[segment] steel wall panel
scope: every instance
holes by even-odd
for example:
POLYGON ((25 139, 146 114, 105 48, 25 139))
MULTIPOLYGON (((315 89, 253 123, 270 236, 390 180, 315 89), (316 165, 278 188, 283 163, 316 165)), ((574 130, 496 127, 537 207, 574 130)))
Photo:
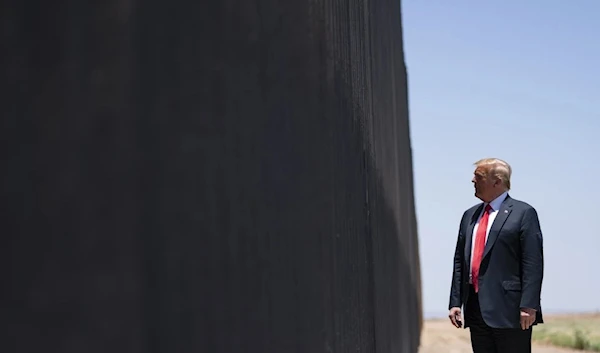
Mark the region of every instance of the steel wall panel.
POLYGON ((369 352, 378 353, 417 352, 420 330, 420 280, 400 3, 392 0, 318 0, 125 1, 108 0, 101 3, 74 1, 12 3, 2 8, 2 127, 1 131, 3 176, 1 204, 3 245, 0 256, 2 319, 7 325, 0 346, 2 352, 120 353, 150 352, 264 353, 369 352))

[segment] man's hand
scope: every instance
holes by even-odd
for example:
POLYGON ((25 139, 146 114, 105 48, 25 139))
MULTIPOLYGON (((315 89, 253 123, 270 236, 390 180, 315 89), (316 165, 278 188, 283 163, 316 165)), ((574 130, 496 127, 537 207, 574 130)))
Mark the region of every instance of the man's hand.
POLYGON ((522 330, 526 330, 530 328, 532 326, 536 319, 536 310, 528 308, 521 308, 520 317, 520 322, 522 330))
POLYGON ((461 308, 459 307, 454 307, 450 309, 449 316, 450 320, 452 323, 456 328, 460 328, 462 327, 461 308))

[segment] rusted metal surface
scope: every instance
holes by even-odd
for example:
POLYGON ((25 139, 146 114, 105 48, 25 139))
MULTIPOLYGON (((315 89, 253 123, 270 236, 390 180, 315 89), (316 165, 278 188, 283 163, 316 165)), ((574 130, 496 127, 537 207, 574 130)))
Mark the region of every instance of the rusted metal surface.
POLYGON ((9 324, 0 343, 2 352, 120 353, 347 352, 417 352, 421 322, 419 261, 414 204, 406 84, 399 1, 386 0, 276 1, 258 0, 182 1, 29 2, 2 7, 2 131, 3 178, 1 204, 4 246, 0 257, 3 282, 1 320, 9 324))

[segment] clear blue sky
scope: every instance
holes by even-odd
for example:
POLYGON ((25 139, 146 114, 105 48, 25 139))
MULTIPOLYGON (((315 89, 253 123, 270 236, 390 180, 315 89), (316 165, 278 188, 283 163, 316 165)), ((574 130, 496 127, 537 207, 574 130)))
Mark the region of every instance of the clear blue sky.
POLYGON ((600 131, 600 0, 532 0, 526 1, 406 0, 402 3, 405 47, 409 84, 411 131, 415 171, 415 188, 419 227, 424 309, 426 314, 447 312, 453 253, 460 219, 464 210, 478 202, 473 195, 471 180, 473 170, 472 163, 483 157, 500 157, 513 166, 511 197, 530 203, 538 210, 545 242, 545 275, 541 303, 546 311, 600 310, 600 142, 594 142, 600 131))

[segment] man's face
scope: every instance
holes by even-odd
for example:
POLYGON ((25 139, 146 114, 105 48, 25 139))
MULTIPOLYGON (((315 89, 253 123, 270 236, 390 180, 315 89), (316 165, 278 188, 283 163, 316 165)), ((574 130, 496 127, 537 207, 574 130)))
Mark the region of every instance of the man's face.
POLYGON ((500 186, 500 180, 498 180, 489 175, 489 167, 481 166, 476 168, 472 182, 474 183, 475 191, 475 196, 485 202, 489 202, 493 200, 498 190, 497 188, 500 186))

